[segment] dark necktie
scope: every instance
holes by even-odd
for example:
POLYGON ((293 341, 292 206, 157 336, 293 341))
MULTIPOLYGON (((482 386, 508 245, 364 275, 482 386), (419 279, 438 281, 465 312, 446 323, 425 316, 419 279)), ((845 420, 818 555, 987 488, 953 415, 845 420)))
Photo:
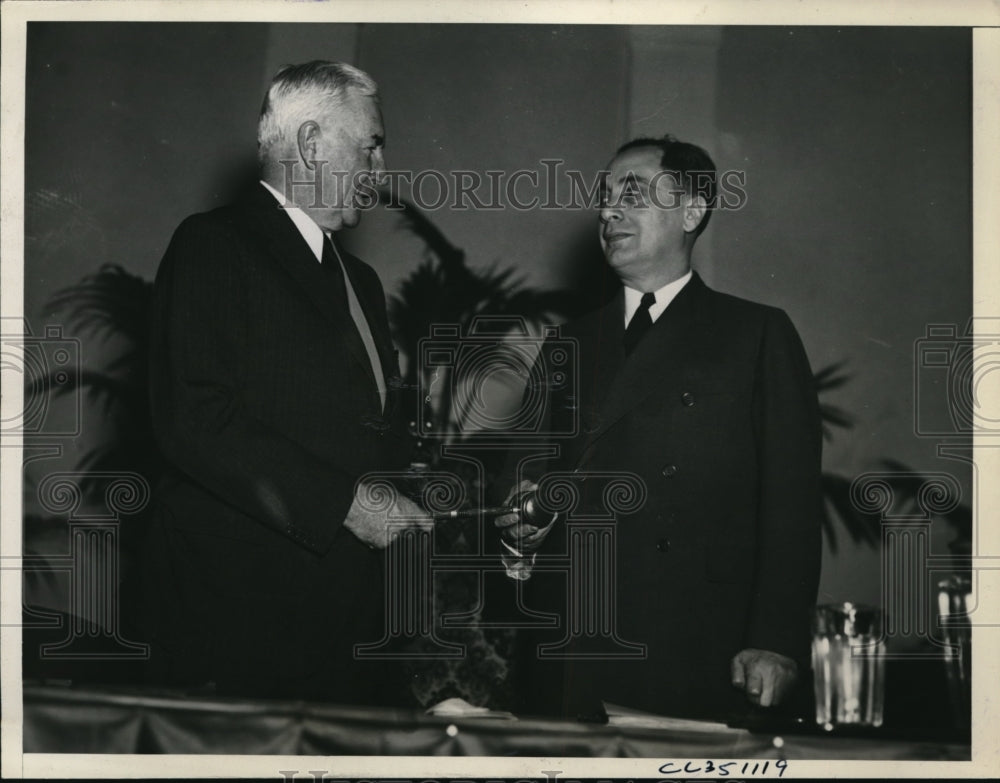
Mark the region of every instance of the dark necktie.
POLYGON ((629 323, 624 336, 624 344, 626 356, 630 355, 642 337, 653 324, 649 309, 656 301, 655 293, 648 292, 643 294, 638 308, 629 323))
POLYGON ((328 276, 337 304, 343 307, 346 311, 349 307, 344 272, 329 235, 324 233, 321 267, 328 276))

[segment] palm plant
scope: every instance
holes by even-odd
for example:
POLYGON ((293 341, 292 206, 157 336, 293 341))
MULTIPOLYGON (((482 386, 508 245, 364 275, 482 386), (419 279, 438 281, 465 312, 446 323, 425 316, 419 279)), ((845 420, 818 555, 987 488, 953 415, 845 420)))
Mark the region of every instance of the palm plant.
MULTIPOLYGON (((838 545, 837 533, 838 519, 854 543, 863 543, 874 546, 879 540, 878 516, 860 511, 851 501, 850 490, 853 479, 825 471, 822 475, 822 484, 824 495, 823 531, 832 552, 836 552, 838 545)), ((820 401, 820 413, 824 441, 832 441, 836 429, 850 430, 854 424, 854 419, 850 414, 825 400, 826 394, 841 387, 850 380, 850 376, 843 372, 843 361, 827 366, 814 374, 814 382, 820 401)))
MULTIPOLYGON (((837 528, 842 526, 853 542, 875 547, 880 543, 880 515, 859 509, 851 498, 852 478, 825 471, 821 474, 825 502, 824 507, 823 530, 831 551, 836 553, 838 548, 837 528)), ((854 417, 840 408, 827 402, 824 397, 850 380, 850 376, 843 372, 844 363, 840 362, 823 368, 814 375, 814 381, 820 400, 820 409, 824 440, 833 440, 835 429, 850 430, 855 425, 854 417)), ((888 476, 882 479, 889 485, 901 504, 913 510, 916 506, 918 493, 924 477, 903 463, 890 459, 882 459, 879 463, 888 476)), ((941 516, 957 534, 951 547, 955 554, 967 554, 971 549, 971 507, 959 504, 955 509, 941 516)))
MULTIPOLYGON (((425 248, 423 260, 402 282, 398 294, 390 298, 389 315, 395 342, 408 361, 403 381, 408 409, 415 417, 420 404, 424 421, 431 421, 438 435, 453 443, 463 440, 463 427, 454 397, 455 388, 464 381, 456 367, 429 369, 419 362, 419 341, 430 336, 435 325, 458 325, 461 335, 468 335, 476 317, 519 317, 535 325, 564 313, 570 297, 564 292, 531 290, 511 268, 471 269, 464 251, 452 244, 438 227, 408 201, 382 199, 400 213, 402 227, 421 240, 425 248), (417 400, 418 391, 431 388, 430 372, 442 373, 433 386, 441 390, 436 399, 417 400)), ((473 627, 438 630, 440 638, 465 645, 468 655, 462 660, 418 660, 410 664, 412 692, 420 703, 427 704, 458 695, 473 703, 503 702, 508 658, 512 650, 513 632, 508 629, 488 629, 477 623, 473 627)), ((433 617, 469 611, 478 599, 479 574, 458 572, 442 574, 434 592, 433 617)), ((491 453, 477 452, 483 467, 482 474, 465 461, 445 459, 439 449, 419 449, 417 461, 458 474, 466 484, 470 500, 479 497, 492 480, 490 465, 503 459, 502 448, 491 453)), ((442 526, 437 530, 438 548, 454 553, 469 553, 474 549, 469 537, 479 532, 460 526, 442 526)), ((412 652, 422 652, 419 641, 412 652)))
POLYGON ((430 369, 420 366, 418 359, 419 341, 432 333, 432 327, 439 324, 458 325, 463 335, 467 335, 475 318, 486 315, 496 318, 522 318, 535 326, 552 317, 565 314, 570 297, 566 291, 537 291, 525 286, 524 281, 512 268, 501 269, 493 266, 483 270, 472 269, 467 263, 465 252, 452 244, 438 227, 408 201, 396 199, 389 202, 394 209, 400 210, 403 227, 424 242, 424 259, 402 283, 398 294, 390 298, 389 315, 396 344, 409 360, 403 380, 404 388, 411 391, 408 410, 416 413, 416 404, 425 405, 424 412, 434 424, 439 433, 461 438, 462 427, 455 410, 454 391, 461 379, 456 377, 454 368, 446 369, 433 385, 441 391, 436 406, 431 400, 416 401, 416 390, 430 388, 430 369))
MULTIPOLYGON (((85 472, 133 471, 143 476, 153 485, 166 466, 155 444, 148 401, 147 369, 149 350, 149 331, 147 323, 153 284, 113 264, 105 264, 95 273, 86 276, 77 283, 57 292, 49 301, 49 309, 65 316, 70 332, 77 336, 118 346, 118 353, 102 367, 86 367, 69 383, 48 385, 60 394, 83 392, 95 411, 101 415, 106 425, 101 441, 84 454, 78 467, 85 472)), ((92 491, 100 487, 84 478, 83 487, 92 491)))

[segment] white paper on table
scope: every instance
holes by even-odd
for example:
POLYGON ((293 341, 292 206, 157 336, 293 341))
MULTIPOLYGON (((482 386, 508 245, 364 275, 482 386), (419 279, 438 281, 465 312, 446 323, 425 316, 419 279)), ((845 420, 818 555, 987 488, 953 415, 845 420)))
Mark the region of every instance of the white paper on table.
POLYGON ((665 729, 687 731, 714 732, 732 732, 731 728, 724 723, 678 718, 653 714, 603 701, 604 710, 608 716, 608 725, 612 726, 638 728, 665 729))
POLYGON ((471 704, 459 697, 453 697, 444 700, 426 710, 426 714, 438 717, 459 718, 488 718, 493 719, 516 720, 516 718, 512 713, 503 711, 495 711, 485 707, 479 707, 471 704))

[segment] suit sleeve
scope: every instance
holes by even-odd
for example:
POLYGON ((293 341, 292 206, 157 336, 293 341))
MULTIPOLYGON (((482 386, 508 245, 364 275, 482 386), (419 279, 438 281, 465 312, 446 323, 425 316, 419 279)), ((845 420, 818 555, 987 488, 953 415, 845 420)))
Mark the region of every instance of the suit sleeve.
POLYGON ((195 216, 182 224, 174 235, 157 275, 152 316, 151 371, 151 411, 155 437, 166 458, 196 481, 230 505, 316 553, 327 551, 353 500, 356 477, 337 466, 328 464, 296 443, 248 414, 241 400, 241 387, 248 381, 246 320, 254 316, 248 312, 246 291, 248 271, 236 237, 227 226, 195 216))
POLYGON ((808 654, 811 611, 816 599, 820 571, 822 502, 821 465, 822 436, 818 403, 809 363, 795 328, 784 312, 771 310, 765 324, 757 368, 753 403, 759 477, 758 542, 756 577, 746 646, 774 651, 800 661, 808 654))

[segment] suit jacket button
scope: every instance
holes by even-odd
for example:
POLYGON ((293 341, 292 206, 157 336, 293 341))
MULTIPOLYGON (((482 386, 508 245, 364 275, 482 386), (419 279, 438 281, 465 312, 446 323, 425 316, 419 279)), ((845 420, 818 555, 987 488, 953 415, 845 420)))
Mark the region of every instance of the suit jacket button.
POLYGON ((663 476, 667 478, 671 478, 677 474, 678 470, 677 465, 669 464, 661 470, 663 476))
POLYGON ((670 541, 665 538, 661 538, 656 542, 656 547, 659 552, 663 553, 667 552, 670 548, 670 541))
POLYGON ((684 406, 690 407, 695 404, 695 398, 693 394, 689 392, 683 393, 681 399, 684 406))

